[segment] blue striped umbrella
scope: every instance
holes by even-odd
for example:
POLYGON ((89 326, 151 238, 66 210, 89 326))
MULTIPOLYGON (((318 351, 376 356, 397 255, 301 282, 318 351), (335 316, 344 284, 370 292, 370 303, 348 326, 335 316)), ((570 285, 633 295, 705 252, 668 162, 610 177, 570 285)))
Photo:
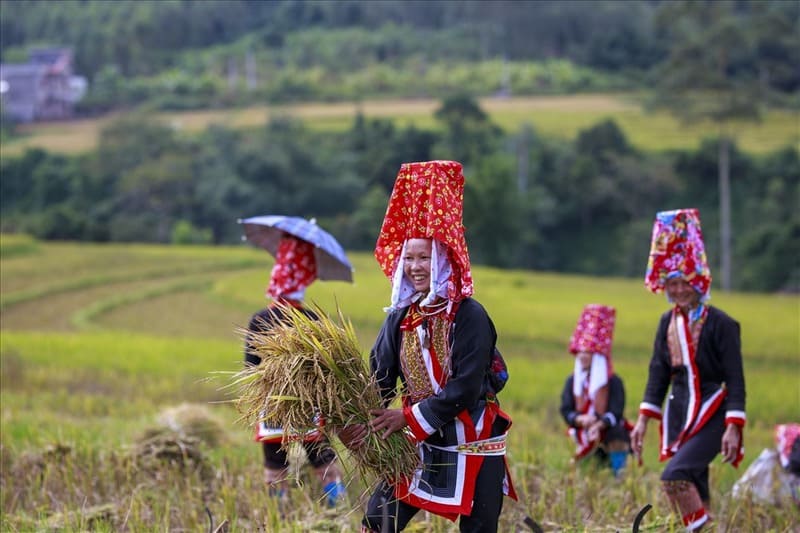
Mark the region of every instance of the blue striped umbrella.
POLYGON ((316 219, 307 220, 300 217, 272 215, 251 217, 237 220, 243 225, 245 234, 242 238, 266 250, 275 257, 281 236, 286 233, 310 243, 316 247, 314 251, 317 269, 317 277, 321 280, 339 280, 352 282, 352 276, 353 268, 341 246, 335 238, 316 224, 316 219))

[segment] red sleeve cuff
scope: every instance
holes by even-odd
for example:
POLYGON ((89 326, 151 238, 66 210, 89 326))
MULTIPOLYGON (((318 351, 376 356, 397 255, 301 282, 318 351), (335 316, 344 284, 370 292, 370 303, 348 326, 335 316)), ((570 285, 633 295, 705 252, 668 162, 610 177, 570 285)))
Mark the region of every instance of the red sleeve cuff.
POLYGON ((650 418, 654 418, 657 420, 661 420, 661 410, 655 406, 644 402, 643 401, 639 408, 639 414, 646 417, 650 418))
POLYGON ((746 422, 746 416, 744 411, 732 411, 730 410, 726 412, 725 419, 725 425, 731 424, 735 425, 741 428, 745 426, 746 422))
POLYGON ((423 428, 422 426, 416 418, 413 411, 412 406, 403 406, 403 413, 409 428, 412 434, 416 440, 421 441, 425 440, 429 435, 423 428))

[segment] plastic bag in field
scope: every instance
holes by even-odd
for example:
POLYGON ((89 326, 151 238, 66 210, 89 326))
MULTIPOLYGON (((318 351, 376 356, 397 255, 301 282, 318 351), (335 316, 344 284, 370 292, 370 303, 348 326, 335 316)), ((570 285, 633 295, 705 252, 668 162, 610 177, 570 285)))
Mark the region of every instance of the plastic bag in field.
POLYGON ((793 502, 800 505, 800 477, 788 472, 781 467, 778 450, 766 448, 761 453, 757 459, 751 464, 742 476, 734 485, 732 489, 733 497, 739 499, 748 497, 755 501, 774 505, 778 505, 783 502, 793 502))

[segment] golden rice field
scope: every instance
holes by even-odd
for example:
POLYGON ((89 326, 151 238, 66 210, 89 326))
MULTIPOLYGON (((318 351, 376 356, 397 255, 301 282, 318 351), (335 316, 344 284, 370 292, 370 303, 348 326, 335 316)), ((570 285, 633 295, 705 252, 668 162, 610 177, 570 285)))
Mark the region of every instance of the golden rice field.
MULTIPOLYGON (((236 332, 265 301, 263 294, 272 262, 268 253, 248 247, 189 247, 35 242, 22 236, 0 236, 0 491, 2 531, 203 531, 226 520, 229 531, 356 531, 366 485, 355 478, 350 481, 347 505, 333 511, 321 505, 315 479, 293 451, 293 477, 300 484, 291 490, 291 506, 279 509, 263 487, 259 448, 231 405, 231 378, 242 366, 241 340, 236 332)), ((506 271, 475 266, 476 295, 494 318, 512 377, 499 399, 513 419, 508 458, 521 501, 505 501, 500 531, 527 531, 521 521, 529 515, 547 531, 629 531, 636 513, 648 502, 654 506, 642 522, 641 531, 680 531, 659 491, 655 426, 649 433, 642 467, 631 463, 624 478, 570 464, 571 448, 558 413, 559 393, 573 362, 565 347, 584 303, 603 303, 618 308, 613 361, 628 390, 627 416, 633 419, 643 386, 656 322, 667 306, 663 297, 646 293, 641 280, 569 276, 526 271, 506 271)), ((797 420, 800 397, 800 301, 798 296, 715 292, 711 302, 741 321, 748 393, 745 464, 737 471, 718 461, 711 465, 713 511, 720 531, 794 531, 798 510, 733 500, 729 489, 762 449, 773 445, 774 424, 797 420)), ((308 290, 308 299, 333 312, 337 304, 352 322, 364 354, 368 351, 380 325, 389 294, 389 285, 369 253, 352 253, 356 283, 318 282, 308 290)), ((407 531, 456 532, 452 523, 420 513, 407 531)), ((346 453, 341 454, 344 467, 353 469, 346 453)))
MULTIPOLYGON (((697 148, 702 139, 719 135, 717 128, 711 123, 684 125, 665 112, 654 113, 645 111, 637 94, 591 94, 497 98, 481 98, 479 103, 493 121, 507 131, 515 132, 525 125, 532 126, 539 135, 571 140, 580 131, 607 119, 615 120, 635 147, 650 151, 697 148)), ((365 117, 391 119, 401 126, 414 125, 420 128, 439 128, 432 114, 441 103, 435 100, 369 100, 352 103, 312 103, 285 105, 267 105, 230 109, 157 113, 152 117, 183 132, 192 133, 201 131, 214 123, 237 129, 259 127, 275 116, 290 116, 303 120, 309 128, 327 131, 343 131, 352 126, 355 115, 360 111, 365 117)), ((38 147, 60 153, 80 153, 96 148, 102 128, 119 116, 112 114, 99 118, 64 122, 21 125, 18 129, 23 136, 5 141, 0 148, 0 156, 20 155, 27 148, 38 147)), ((800 146, 800 112, 774 109, 767 112, 759 123, 744 122, 732 124, 731 129, 741 149, 754 154, 766 153, 788 146, 800 146)))

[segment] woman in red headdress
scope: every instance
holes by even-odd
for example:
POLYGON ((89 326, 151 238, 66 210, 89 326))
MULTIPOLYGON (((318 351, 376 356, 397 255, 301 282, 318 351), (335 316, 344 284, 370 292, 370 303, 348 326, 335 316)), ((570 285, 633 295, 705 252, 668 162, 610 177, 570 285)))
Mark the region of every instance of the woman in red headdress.
POLYGON ((485 309, 472 297, 473 286, 462 221, 463 179, 461 165, 453 160, 402 164, 376 246, 375 256, 392 284, 391 306, 370 355, 371 368, 378 381, 386 408, 373 411, 373 418, 367 426, 350 426, 341 431, 340 438, 349 447, 357 446, 369 430, 385 436, 401 430, 417 442, 422 465, 411 478, 398 479, 394 484, 382 483, 370 498, 362 524, 362 531, 401 531, 421 508, 459 522, 460 531, 496 532, 504 494, 515 497, 505 461, 505 438, 512 421, 500 409, 489 379, 491 356, 498 336, 485 309), (396 393, 400 381, 401 408, 388 408, 396 393))
MULTIPOLYGON (((288 457, 283 445, 287 440, 302 439, 307 458, 323 488, 323 494, 329 506, 333 506, 345 496, 345 488, 341 480, 341 473, 335 453, 326 438, 319 432, 313 431, 304 436, 286 435, 281 427, 270 426, 261 421, 256 430, 256 440, 262 444, 264 459, 264 476, 271 495, 283 498, 287 497, 288 485, 287 477, 289 465, 288 457)), ((272 301, 268 306, 252 315, 247 330, 255 334, 268 332, 277 322, 286 319, 281 305, 290 305, 300 310, 308 316, 317 319, 316 314, 303 306, 305 290, 317 277, 316 263, 313 244, 284 233, 279 243, 266 294, 272 301)), ((245 365, 257 365, 261 363, 261 358, 254 348, 253 339, 249 333, 245 341, 245 365)))
POLYGON ((665 292, 673 307, 662 315, 657 329, 646 388, 636 424, 631 434, 633 452, 640 456, 648 422, 651 417, 660 421, 660 460, 670 459, 661 476, 663 489, 674 508, 679 512, 688 531, 698 531, 709 521, 709 464, 721 451, 724 461, 737 467, 743 456, 742 429, 745 423, 745 389, 739 324, 724 312, 708 304, 711 275, 707 264, 698 210, 681 209, 657 213, 652 235, 651 249, 645 280, 646 286, 654 293, 665 292), (669 390, 668 401, 661 409, 669 390))
POLYGON ((592 304, 585 306, 569 344, 569 350, 575 357, 574 371, 566 380, 562 393, 560 413, 569 428, 568 432, 576 444, 575 461, 593 454, 603 463, 609 463, 616 477, 624 469, 630 449, 629 426, 623 415, 625 400, 625 391, 622 379, 614 373, 611 363, 611 347, 615 321, 615 309, 604 305, 592 304))

